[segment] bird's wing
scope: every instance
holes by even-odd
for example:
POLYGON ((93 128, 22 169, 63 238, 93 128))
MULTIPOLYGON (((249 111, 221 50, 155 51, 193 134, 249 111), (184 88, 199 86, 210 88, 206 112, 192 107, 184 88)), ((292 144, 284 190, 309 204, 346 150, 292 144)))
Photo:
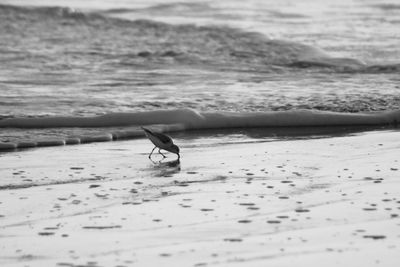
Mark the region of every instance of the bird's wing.
POLYGON ((173 143, 172 139, 168 136, 164 134, 156 132, 153 132, 153 135, 160 139, 161 142, 165 144, 173 143))
POLYGON ((141 127, 146 133, 154 136, 158 138, 162 143, 167 144, 173 143, 172 139, 168 136, 164 134, 158 132, 152 131, 146 128, 142 127, 141 127))

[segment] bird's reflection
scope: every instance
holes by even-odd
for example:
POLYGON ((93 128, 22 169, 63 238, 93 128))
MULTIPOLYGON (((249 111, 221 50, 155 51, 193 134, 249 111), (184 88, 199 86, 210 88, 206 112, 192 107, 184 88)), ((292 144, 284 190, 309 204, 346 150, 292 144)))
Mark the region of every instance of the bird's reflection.
POLYGON ((172 175, 178 173, 181 171, 180 160, 178 159, 166 161, 163 157, 163 160, 155 161, 151 159, 150 160, 153 164, 153 168, 156 172, 155 176, 160 177, 169 177, 174 176, 172 175))

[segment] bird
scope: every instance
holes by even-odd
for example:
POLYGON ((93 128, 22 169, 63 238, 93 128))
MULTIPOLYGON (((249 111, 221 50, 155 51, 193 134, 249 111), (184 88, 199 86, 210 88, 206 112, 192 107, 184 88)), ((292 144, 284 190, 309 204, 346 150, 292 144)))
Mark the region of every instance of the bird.
POLYGON ((159 148, 158 151, 165 159, 166 156, 160 151, 161 149, 177 154, 179 160, 180 158, 180 150, 178 146, 174 144, 172 138, 162 133, 154 131, 144 127, 141 127, 145 133, 145 134, 148 138, 155 146, 151 152, 148 157, 151 159, 151 156, 156 148, 159 148))

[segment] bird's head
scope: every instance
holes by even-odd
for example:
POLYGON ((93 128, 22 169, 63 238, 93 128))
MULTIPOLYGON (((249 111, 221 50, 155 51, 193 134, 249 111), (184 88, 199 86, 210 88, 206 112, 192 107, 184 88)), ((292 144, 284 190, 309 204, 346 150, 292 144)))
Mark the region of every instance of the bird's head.
POLYGON ((176 145, 172 145, 171 150, 171 152, 177 154, 179 157, 180 150, 178 146, 176 145))

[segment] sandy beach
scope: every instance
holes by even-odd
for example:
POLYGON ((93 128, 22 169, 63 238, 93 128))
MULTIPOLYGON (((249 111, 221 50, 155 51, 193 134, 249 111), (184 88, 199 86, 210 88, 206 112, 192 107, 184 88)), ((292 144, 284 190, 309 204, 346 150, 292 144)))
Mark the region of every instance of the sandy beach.
POLYGON ((36 148, 0 154, 0 239, 0 266, 158 266, 165 264, 172 266, 318 266, 400 266, 400 242, 399 227, 400 189, 398 152, 400 148, 400 132, 395 129, 348 134, 291 138, 265 138, 254 136, 220 135, 173 134, 174 140, 181 146, 182 157, 179 163, 171 153, 165 161, 155 155, 153 164, 146 156, 152 147, 148 140, 142 139, 59 147, 36 148))

